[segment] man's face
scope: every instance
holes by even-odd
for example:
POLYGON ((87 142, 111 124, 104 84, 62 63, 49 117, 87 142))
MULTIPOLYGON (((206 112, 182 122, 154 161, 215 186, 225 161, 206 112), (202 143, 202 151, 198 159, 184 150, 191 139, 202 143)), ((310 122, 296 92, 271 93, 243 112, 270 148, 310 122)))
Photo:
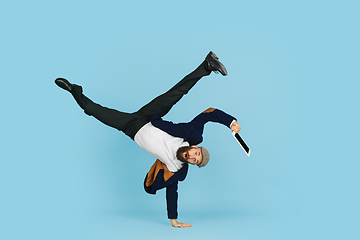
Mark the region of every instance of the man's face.
POLYGON ((183 158, 184 156, 185 160, 186 158, 188 163, 194 165, 198 165, 202 163, 203 157, 201 149, 197 146, 191 146, 192 148, 188 151, 183 153, 183 158))

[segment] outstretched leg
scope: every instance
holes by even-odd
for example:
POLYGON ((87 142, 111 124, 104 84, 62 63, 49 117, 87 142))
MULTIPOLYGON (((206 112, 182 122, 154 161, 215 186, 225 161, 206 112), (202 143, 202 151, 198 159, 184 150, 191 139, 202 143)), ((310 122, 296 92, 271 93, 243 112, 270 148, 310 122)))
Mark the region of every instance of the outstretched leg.
POLYGON ((86 114, 94 117, 103 123, 109 126, 117 129, 120 131, 124 131, 126 123, 134 117, 134 115, 129 113, 121 112, 117 110, 104 107, 99 104, 95 103, 84 95, 82 91, 82 87, 71 83, 67 80, 63 78, 58 78, 54 81, 58 86, 70 92, 78 104, 84 111, 86 114))
POLYGON ((208 76, 211 72, 207 70, 205 66, 206 62, 204 61, 198 68, 184 78, 169 90, 163 94, 157 97, 147 104, 141 108, 138 112, 150 120, 151 116, 155 113, 159 116, 162 117, 167 114, 174 105, 187 93, 203 76, 208 76))
POLYGON ((127 128, 128 134, 133 139, 138 130, 147 123, 150 122, 152 116, 156 113, 160 118, 167 114, 170 110, 197 82, 204 76, 210 75, 211 71, 220 72, 223 76, 227 75, 227 71, 223 64, 219 61, 217 56, 212 52, 210 52, 200 66, 191 73, 189 74, 169 90, 165 93, 157 97, 133 114, 137 116, 132 120, 128 124, 132 128, 127 128))
POLYGON ((157 97, 140 109, 138 112, 145 116, 150 120, 151 116, 155 113, 160 117, 162 117, 167 114, 170 110, 189 90, 204 76, 208 75, 213 71, 220 71, 224 76, 228 74, 223 64, 221 64, 216 55, 212 52, 210 52, 200 66, 195 70, 184 78, 169 90, 165 93, 157 97))

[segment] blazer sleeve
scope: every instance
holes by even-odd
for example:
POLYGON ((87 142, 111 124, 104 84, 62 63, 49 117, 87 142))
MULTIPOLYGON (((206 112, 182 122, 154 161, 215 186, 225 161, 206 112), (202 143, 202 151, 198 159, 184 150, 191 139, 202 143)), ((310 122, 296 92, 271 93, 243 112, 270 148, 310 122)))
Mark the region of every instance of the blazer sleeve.
POLYGON ((197 129, 201 129, 201 133, 203 132, 203 128, 206 123, 209 122, 215 122, 220 123, 230 128, 231 122, 237 119, 221 110, 213 108, 209 108, 203 112, 195 117, 189 124, 193 125, 191 126, 197 129))
POLYGON ((180 123, 176 124, 170 121, 163 120, 163 119, 156 114, 154 114, 151 119, 151 121, 152 125, 164 131, 172 136, 181 138, 186 139, 186 137, 192 129, 192 126, 188 123, 180 123))
POLYGON ((151 123, 156 127, 164 131, 173 136, 182 138, 190 143, 190 145, 195 145, 201 143, 203 139, 202 137, 204 126, 207 122, 215 122, 223 124, 229 128, 232 121, 237 119, 230 115, 218 109, 210 108, 195 117, 192 121, 188 123, 184 123, 174 124, 173 122, 169 121, 162 120, 157 114, 154 114, 151 119, 151 123))
POLYGON ((177 207, 178 195, 177 188, 178 190, 178 182, 176 182, 171 184, 166 187, 166 196, 167 208, 168 218, 171 219, 177 219, 178 217, 177 207))

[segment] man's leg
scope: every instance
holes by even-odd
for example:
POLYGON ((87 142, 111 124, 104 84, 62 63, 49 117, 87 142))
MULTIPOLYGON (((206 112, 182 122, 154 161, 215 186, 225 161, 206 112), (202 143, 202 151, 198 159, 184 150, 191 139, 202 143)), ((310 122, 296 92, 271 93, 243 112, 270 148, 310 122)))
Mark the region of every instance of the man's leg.
POLYGON ((70 92, 78 104, 84 111, 86 114, 94 117, 103 123, 109 126, 117 129, 120 131, 124 131, 124 128, 127 122, 128 122, 135 116, 132 114, 126 113, 105 107, 95 103, 84 95, 82 91, 82 87, 74 84, 72 84, 65 79, 59 78, 54 81, 58 86, 70 92))
POLYGON ((209 75, 213 71, 220 71, 223 75, 227 75, 226 69, 218 60, 217 56, 211 51, 207 56, 205 60, 198 68, 191 73, 185 77, 167 92, 157 97, 138 111, 142 116, 146 116, 149 122, 152 116, 155 112, 159 117, 162 117, 168 113, 174 104, 175 105, 202 77, 209 75))

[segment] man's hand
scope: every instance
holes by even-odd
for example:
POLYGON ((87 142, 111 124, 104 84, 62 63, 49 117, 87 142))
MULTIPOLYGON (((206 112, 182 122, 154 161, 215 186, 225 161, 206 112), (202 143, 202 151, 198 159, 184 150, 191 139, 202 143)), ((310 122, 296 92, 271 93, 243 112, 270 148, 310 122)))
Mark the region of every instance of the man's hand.
POLYGON ((231 131, 232 131, 236 133, 240 133, 239 132, 241 129, 240 125, 235 121, 234 121, 231 126, 231 131))
POLYGON ((175 219, 171 219, 171 223, 173 227, 178 227, 183 228, 188 227, 192 227, 192 225, 190 224, 177 222, 177 220, 175 219))

